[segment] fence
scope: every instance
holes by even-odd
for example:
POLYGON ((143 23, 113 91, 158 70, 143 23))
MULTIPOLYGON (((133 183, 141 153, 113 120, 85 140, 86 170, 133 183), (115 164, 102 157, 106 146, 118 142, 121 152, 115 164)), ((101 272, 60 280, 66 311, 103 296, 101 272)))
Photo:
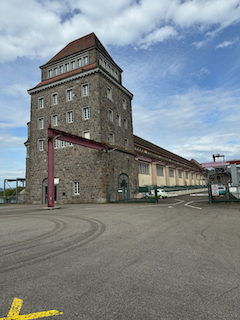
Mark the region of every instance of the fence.
POLYGON ((209 202, 240 202, 240 187, 231 187, 227 184, 225 185, 221 185, 210 183, 209 182, 208 188, 209 198, 209 202))
POLYGON ((0 196, 0 204, 6 204, 10 203, 8 204, 12 203, 10 204, 17 203, 18 201, 18 197, 14 196, 7 196, 3 197, 5 196, 0 196))

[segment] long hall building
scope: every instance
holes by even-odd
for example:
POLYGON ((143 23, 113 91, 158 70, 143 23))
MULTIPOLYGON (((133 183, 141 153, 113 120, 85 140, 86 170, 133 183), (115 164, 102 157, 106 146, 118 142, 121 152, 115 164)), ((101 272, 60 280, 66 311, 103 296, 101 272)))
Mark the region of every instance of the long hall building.
POLYGON ((41 71, 41 82, 28 91, 31 96, 30 122, 28 124, 28 140, 24 143, 27 149, 25 201, 31 203, 46 203, 47 199, 48 171, 48 124, 54 129, 87 139, 90 143, 99 142, 104 145, 103 150, 96 150, 55 139, 54 143, 55 171, 55 202, 62 203, 105 202, 109 190, 116 190, 123 187, 130 190, 137 190, 139 186, 148 185, 178 185, 201 184, 203 177, 202 169, 196 162, 186 160, 147 141, 133 135, 132 118, 132 102, 133 94, 122 85, 122 69, 117 65, 98 39, 95 34, 92 33, 70 43, 44 65, 40 67, 41 71))

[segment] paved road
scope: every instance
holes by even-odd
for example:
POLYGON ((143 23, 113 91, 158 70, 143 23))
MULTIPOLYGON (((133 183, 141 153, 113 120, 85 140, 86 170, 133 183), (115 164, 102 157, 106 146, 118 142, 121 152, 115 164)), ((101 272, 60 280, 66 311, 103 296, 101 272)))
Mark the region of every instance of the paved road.
POLYGON ((53 310, 60 310, 63 314, 54 316, 54 319, 65 320, 84 319, 88 320, 129 319, 145 320, 152 319, 192 319, 227 320, 240 319, 240 239, 239 235, 240 225, 240 204, 208 204, 206 198, 186 196, 163 200, 157 204, 110 204, 66 205, 57 210, 43 210, 43 206, 8 205, 0 206, 0 319, 7 316, 14 298, 23 299, 20 315, 53 310))

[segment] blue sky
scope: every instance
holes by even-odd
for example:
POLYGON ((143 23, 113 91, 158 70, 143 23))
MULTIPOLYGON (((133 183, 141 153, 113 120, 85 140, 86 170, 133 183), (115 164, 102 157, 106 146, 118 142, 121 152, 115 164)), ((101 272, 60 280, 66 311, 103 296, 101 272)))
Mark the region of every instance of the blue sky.
POLYGON ((134 94, 132 105, 134 134, 188 159, 193 158, 200 162, 210 162, 214 153, 224 154, 227 160, 240 158, 240 143, 238 138, 240 97, 239 85, 240 81, 240 0, 160 0, 117 0, 58 0, 24 0, 19 7, 19 0, 9 0, 1 2, 0 19, 0 110, 0 188, 6 178, 21 178, 25 176, 25 148, 23 144, 27 139, 27 129, 26 124, 30 118, 30 97, 26 91, 40 82, 40 71, 39 66, 44 64, 66 45, 70 42, 92 32, 94 32, 116 62, 123 70, 123 85, 134 94))

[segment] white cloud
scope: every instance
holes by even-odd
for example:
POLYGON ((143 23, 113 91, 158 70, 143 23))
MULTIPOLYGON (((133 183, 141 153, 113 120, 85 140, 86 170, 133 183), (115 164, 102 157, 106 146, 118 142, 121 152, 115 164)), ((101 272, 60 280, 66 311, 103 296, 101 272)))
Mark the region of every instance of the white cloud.
POLYGON ((239 120, 235 115, 239 113, 240 96, 238 91, 225 91, 221 89, 209 90, 192 89, 185 93, 164 97, 160 103, 154 107, 150 109, 142 105, 133 105, 133 113, 134 133, 152 142, 189 159, 194 158, 198 161, 203 162, 211 158, 213 153, 224 153, 228 158, 239 158, 239 151, 240 143, 232 143, 236 138, 236 130, 239 120), (232 111, 229 115, 229 109, 232 111))
POLYGON ((17 84, 14 84, 4 87, 2 90, 3 93, 14 97, 18 97, 22 99, 22 98, 27 99, 29 98, 27 91, 31 85, 27 84, 15 83, 17 84))
MULTIPOLYGON (((19 0, 8 0, 1 3, 0 20, 0 39, 1 43, 0 54, 0 62, 15 60, 16 56, 34 58, 38 57, 46 58, 54 54, 69 42, 94 31, 105 45, 111 44, 120 45, 139 45, 145 49, 155 43, 164 41, 169 38, 187 34, 193 30, 213 32, 213 28, 222 29, 232 24, 239 23, 240 19, 240 13, 239 0, 199 0, 183 2, 179 0, 152 0, 150 5, 148 0, 137 2, 133 0, 121 0, 117 1, 105 0, 77 0, 48 1, 26 0, 19 6, 19 0)), ((203 43, 199 42, 196 46, 200 47, 203 43)))
POLYGON ((150 46, 156 43, 161 42, 168 38, 172 37, 176 37, 178 34, 176 30, 171 26, 165 26, 165 27, 158 29, 153 32, 149 34, 139 42, 141 48, 146 49, 150 46))
POLYGON ((223 41, 222 43, 218 44, 215 48, 215 49, 228 47, 233 45, 236 41, 223 41))

